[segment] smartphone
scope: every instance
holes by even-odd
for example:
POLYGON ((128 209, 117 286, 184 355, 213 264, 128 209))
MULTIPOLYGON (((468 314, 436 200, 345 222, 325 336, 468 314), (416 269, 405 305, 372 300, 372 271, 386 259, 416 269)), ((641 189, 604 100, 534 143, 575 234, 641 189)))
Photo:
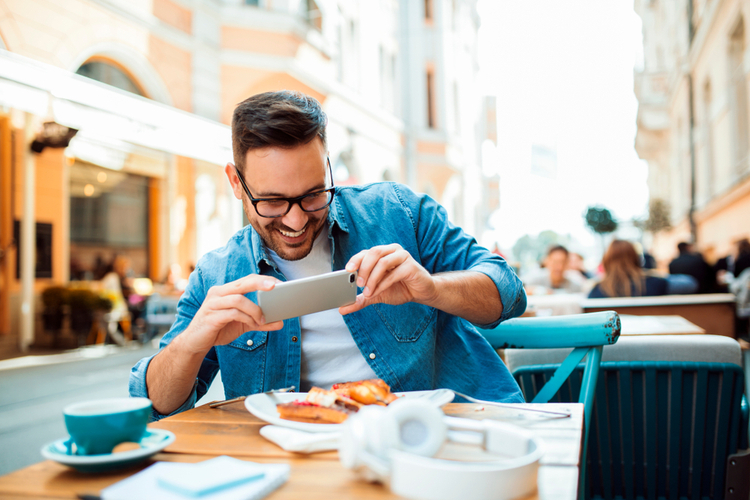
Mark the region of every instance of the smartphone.
POLYGON ((354 303, 356 299, 357 289, 357 272, 350 272, 342 270, 316 276, 279 283, 270 291, 257 291, 257 297, 259 306, 263 312, 267 323, 305 315, 336 308, 354 303))

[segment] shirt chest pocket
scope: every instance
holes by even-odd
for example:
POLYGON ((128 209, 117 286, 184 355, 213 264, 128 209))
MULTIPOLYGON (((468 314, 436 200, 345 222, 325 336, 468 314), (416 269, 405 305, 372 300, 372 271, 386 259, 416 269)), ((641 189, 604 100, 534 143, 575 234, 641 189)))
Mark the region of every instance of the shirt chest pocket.
POLYGON ((229 344, 217 347, 217 352, 221 368, 222 381, 228 398, 263 392, 267 349, 268 332, 251 331, 244 334, 229 344))
POLYGON ((382 304, 375 304, 371 306, 376 312, 379 318, 397 341, 402 342, 414 342, 418 340, 425 331, 434 331, 437 314, 437 309, 414 303, 407 303, 397 306, 382 304))

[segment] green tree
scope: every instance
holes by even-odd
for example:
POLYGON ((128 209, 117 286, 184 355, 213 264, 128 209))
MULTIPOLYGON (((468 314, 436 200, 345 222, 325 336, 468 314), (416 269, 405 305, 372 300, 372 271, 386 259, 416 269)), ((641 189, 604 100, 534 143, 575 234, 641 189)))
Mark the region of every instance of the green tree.
POLYGON ((602 247, 602 254, 605 250, 604 235, 613 232, 617 229, 618 224, 608 209, 601 207, 596 206, 592 207, 589 207, 584 217, 587 225, 593 232, 599 234, 602 247))

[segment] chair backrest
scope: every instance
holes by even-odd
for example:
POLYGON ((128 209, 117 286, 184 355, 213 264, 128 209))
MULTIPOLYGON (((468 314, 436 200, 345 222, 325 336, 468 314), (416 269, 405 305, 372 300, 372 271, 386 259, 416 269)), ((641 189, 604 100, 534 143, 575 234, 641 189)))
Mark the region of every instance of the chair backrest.
MULTIPOLYGON (((603 346, 616 343, 620 334, 621 324, 618 314, 612 311, 594 313, 542 318, 518 318, 507 321, 492 330, 479 330, 494 348, 521 347, 534 350, 550 347, 573 347, 572 351, 568 350, 565 359, 532 397, 526 396, 526 400, 536 403, 547 403, 570 378, 582 360, 586 357, 586 363, 577 380, 577 400, 584 405, 584 430, 581 463, 585 464, 594 401, 603 346)), ((583 498, 582 494, 585 481, 585 467, 581 467, 579 479, 579 498, 583 498)), ((576 400, 568 398, 569 403, 576 400)))
MULTIPOLYGON (((736 341, 724 337, 706 335, 698 336, 623 337, 616 346, 605 347, 601 365, 591 425, 586 473, 588 482, 584 490, 586 498, 665 499, 719 499, 725 497, 724 489, 727 457, 747 445, 747 409, 743 407, 744 374, 740 365, 740 352, 736 341), (648 360, 623 360, 628 357, 648 360), (687 361, 692 356, 700 361, 687 361)), ((517 366, 513 372, 528 399, 552 376, 558 364, 539 364, 527 366, 517 366)), ((580 366, 552 400, 557 402, 576 401, 584 370, 580 366)))
MULTIPOLYGON (((741 347, 737 341, 728 337, 712 335, 656 335, 652 336, 620 336, 615 345, 605 346, 602 355, 602 362, 615 361, 685 361, 731 363, 742 366, 741 347)), ((559 364, 572 352, 572 348, 560 348, 556 349, 505 349, 505 362, 511 372, 522 366, 530 365, 559 364)))

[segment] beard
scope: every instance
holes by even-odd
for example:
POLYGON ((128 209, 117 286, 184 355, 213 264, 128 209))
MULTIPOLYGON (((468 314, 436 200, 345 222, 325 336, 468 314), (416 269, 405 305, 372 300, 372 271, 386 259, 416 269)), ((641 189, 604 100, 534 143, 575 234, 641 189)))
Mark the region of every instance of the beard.
POLYGON ((250 218, 248 215, 255 207, 248 207, 243 200, 243 204, 250 223, 259 235, 265 246, 269 249, 275 252, 278 256, 287 261, 295 261, 300 260, 310 254, 315 240, 326 225, 328 209, 317 212, 308 213, 309 217, 305 227, 304 239, 298 242, 289 242, 284 240, 279 230, 292 233, 299 231, 282 224, 280 218, 272 219, 272 223, 262 226, 258 223, 257 218, 250 218))

